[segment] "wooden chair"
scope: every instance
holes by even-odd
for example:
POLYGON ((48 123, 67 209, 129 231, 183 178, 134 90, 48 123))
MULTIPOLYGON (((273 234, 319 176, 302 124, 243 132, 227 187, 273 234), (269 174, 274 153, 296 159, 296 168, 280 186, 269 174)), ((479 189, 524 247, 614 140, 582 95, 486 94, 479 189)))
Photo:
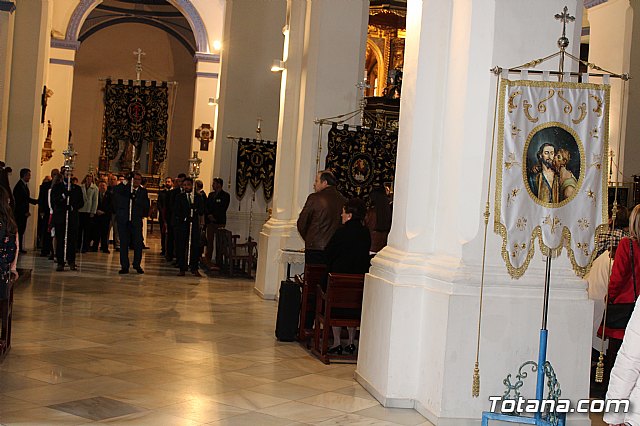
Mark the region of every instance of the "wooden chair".
POLYGON ((357 360, 357 354, 343 355, 328 354, 328 344, 331 327, 335 326, 346 327, 359 327, 361 314, 364 285, 364 274, 345 274, 329 273, 326 289, 319 285, 317 289, 316 300, 316 311, 313 352, 324 364, 329 364, 331 359, 348 360, 357 360))
POLYGON ((256 253, 257 243, 249 237, 246 243, 238 243, 239 235, 232 235, 231 231, 221 228, 216 231, 216 249, 217 253, 216 258, 220 255, 220 262, 221 268, 227 272, 232 278, 234 275, 234 270, 239 270, 247 274, 251 278, 254 265, 256 264, 256 253))
POLYGON ((11 333, 12 313, 14 290, 14 281, 9 281, 8 297, 0 300, 0 320, 2 324, 0 334, 0 361, 4 360, 11 346, 11 333))
POLYGON ((316 303, 316 287, 321 284, 326 275, 326 265, 318 264, 305 264, 304 271, 304 280, 302 284, 302 294, 300 316, 299 325, 298 340, 307 347, 309 347, 310 340, 313 336, 313 326, 316 303), (307 322, 311 323, 307 327, 307 322))

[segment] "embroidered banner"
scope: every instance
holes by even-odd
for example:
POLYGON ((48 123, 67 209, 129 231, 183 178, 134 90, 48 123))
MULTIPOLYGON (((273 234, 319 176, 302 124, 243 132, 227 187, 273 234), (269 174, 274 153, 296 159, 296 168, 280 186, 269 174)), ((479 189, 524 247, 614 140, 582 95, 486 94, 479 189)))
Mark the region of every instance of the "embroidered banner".
POLYGON ((106 80, 104 102, 105 108, 104 115, 106 146, 106 154, 109 160, 115 159, 123 149, 122 143, 132 143, 139 152, 145 144, 153 147, 153 162, 162 163, 166 157, 168 113, 168 89, 166 81, 158 86, 155 81, 147 82, 142 80, 140 85, 136 85, 132 80, 125 82, 121 80, 114 84, 111 80, 106 80))
POLYGON ((374 186, 383 187, 385 183, 393 182, 395 174, 397 143, 398 136, 397 132, 376 131, 357 128, 350 131, 346 125, 341 129, 334 123, 328 134, 328 153, 325 160, 325 168, 333 171, 338 182, 337 186, 342 195, 348 198, 358 197, 366 199, 374 186))
POLYGON ((501 85, 499 111, 499 129, 496 173, 495 232, 502 236, 502 255, 510 275, 516 279, 524 274, 535 251, 534 242, 537 237, 543 255, 557 257, 565 247, 574 270, 579 277, 585 274, 595 256, 596 233, 606 226, 607 212, 607 174, 609 85, 528 81, 515 81, 503 80, 501 85))
POLYGON ((242 199, 249 184, 255 191, 262 183, 265 200, 270 200, 273 195, 277 142, 252 140, 240 138, 238 142, 236 182, 236 194, 238 198, 242 199))

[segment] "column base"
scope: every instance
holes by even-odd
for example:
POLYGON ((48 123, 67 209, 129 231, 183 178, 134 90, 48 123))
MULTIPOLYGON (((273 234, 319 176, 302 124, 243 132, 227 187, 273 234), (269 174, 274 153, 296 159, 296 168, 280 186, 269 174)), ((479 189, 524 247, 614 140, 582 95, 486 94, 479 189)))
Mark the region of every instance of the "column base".
POLYGON ((260 233, 258 243, 258 261, 254 291, 258 295, 262 298, 268 300, 274 300, 279 289, 280 283, 285 277, 285 269, 286 265, 281 264, 280 259, 280 249, 287 248, 298 249, 305 246, 297 231, 295 221, 278 220, 271 218, 263 227, 260 233))
MULTIPOLYGON (((537 360, 544 276, 522 282, 497 279, 485 285, 480 360, 480 398, 470 396, 475 355, 479 297, 480 271, 451 259, 403 252, 387 246, 375 259, 365 284, 359 353, 356 380, 386 407, 414 408, 436 425, 453 425, 480 424, 481 412, 490 408, 489 396, 502 395, 505 389, 502 381, 509 373, 513 382, 520 366, 528 360, 537 360)), ((591 348, 592 301, 588 301, 584 285, 563 262, 558 261, 552 281, 548 326, 549 334, 548 359, 554 368, 562 391, 562 397, 573 401, 588 397, 591 348)), ((524 398, 535 398, 535 375, 530 372, 521 391, 524 398)), ((587 415, 568 415, 569 424, 590 424, 587 415)), ((486 272, 489 277, 505 276, 507 271, 496 266, 486 272)), ((538 274, 536 268, 527 274, 538 274)))

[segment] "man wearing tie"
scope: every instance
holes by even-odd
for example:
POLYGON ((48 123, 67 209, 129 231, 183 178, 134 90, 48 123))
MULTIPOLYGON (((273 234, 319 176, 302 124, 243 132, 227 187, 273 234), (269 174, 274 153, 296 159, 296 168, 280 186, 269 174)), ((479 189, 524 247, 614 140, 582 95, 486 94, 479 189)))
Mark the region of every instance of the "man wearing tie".
POLYGON ((189 177, 185 177, 182 183, 183 192, 177 195, 175 203, 174 220, 176 244, 176 252, 178 264, 180 271, 178 276, 184 276, 187 269, 187 261, 192 274, 197 277, 202 277, 198 270, 200 254, 200 230, 204 220, 204 201, 201 195, 197 191, 193 191, 193 179, 189 177))
POLYGON ((31 173, 30 169, 24 168, 20 170, 20 179, 14 187, 13 194, 15 201, 14 215, 18 229, 19 239, 19 253, 27 253, 23 248, 23 239, 27 224, 28 217, 30 216, 29 208, 29 204, 37 205, 37 200, 30 197, 30 191, 28 187, 28 183, 31 177, 31 173))
POLYGON ((140 274, 144 273, 141 264, 143 244, 142 227, 144 217, 148 216, 150 204, 147 192, 145 188, 141 187, 142 178, 141 174, 137 172, 133 172, 130 176, 130 182, 124 181, 116 186, 113 192, 113 199, 115 212, 120 240, 120 261, 121 267, 120 274, 127 274, 129 271, 129 260, 128 253, 130 242, 132 242, 134 251, 133 268, 140 274))

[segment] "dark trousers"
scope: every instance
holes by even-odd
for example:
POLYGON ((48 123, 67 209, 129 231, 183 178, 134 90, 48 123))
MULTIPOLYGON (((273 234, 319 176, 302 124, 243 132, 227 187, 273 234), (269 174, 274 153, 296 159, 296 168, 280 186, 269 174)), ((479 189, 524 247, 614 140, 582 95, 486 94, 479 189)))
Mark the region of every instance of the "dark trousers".
POLYGON ((41 220, 41 224, 39 225, 43 228, 40 229, 42 242, 41 245, 41 256, 47 256, 54 252, 53 245, 53 241, 51 236, 51 232, 49 230, 49 224, 50 214, 47 212, 41 220))
POLYGON ((108 251, 108 241, 110 221, 110 215, 96 215, 94 218, 94 226, 96 235, 93 241, 92 249, 97 250, 99 245, 102 251, 108 251))
POLYGON ((189 254, 189 227, 187 223, 181 224, 175 228, 176 250, 177 261, 181 271, 186 271, 188 266, 191 271, 197 271, 199 266, 200 250, 200 234, 199 227, 196 223, 192 226, 191 239, 191 249, 189 254), (186 265, 188 255, 191 255, 188 260, 189 264, 186 265))
POLYGON ((167 223, 167 227, 165 247, 165 256, 168 261, 170 261, 174 258, 175 254, 175 231, 174 227, 171 223, 167 223))
POLYGON ((134 220, 131 222, 118 220, 117 224, 118 228, 120 243, 120 264, 122 269, 129 269, 129 261, 128 252, 130 244, 133 246, 134 253, 133 262, 133 267, 136 268, 140 267, 142 256, 143 243, 142 240, 142 219, 134 220))
POLYGON ((94 221, 91 217, 89 212, 79 212, 79 231, 77 240, 77 244, 78 248, 84 252, 89 250, 91 240, 93 239, 94 227, 94 221))
POLYGON ((24 238, 24 234, 26 230, 27 222, 27 217, 23 215, 19 215, 19 217, 16 217, 16 224, 18 229, 19 239, 19 248, 20 250, 24 250, 23 240, 24 238))
MULTIPOLYGON (((215 244, 215 236, 218 229, 224 228, 225 224, 210 223, 206 225, 206 234, 207 240, 206 245, 205 258, 207 262, 212 261, 215 244)), ((215 258, 216 264, 221 265, 221 253, 217 253, 215 258)))
POLYGON ((60 265, 64 265, 65 261, 69 264, 75 264, 76 254, 76 246, 78 231, 78 225, 79 221, 77 213, 69 213, 69 226, 67 236, 67 245, 66 260, 64 255, 65 243, 65 215, 61 218, 57 218, 54 224, 55 228, 56 244, 56 253, 57 263, 60 265))
POLYGON ((164 218, 162 214, 159 217, 159 223, 161 239, 161 254, 166 256, 166 228, 167 230, 166 218, 164 218))
POLYGON ((611 372, 615 363, 616 358, 619 350, 620 350, 623 340, 614 338, 609 338, 609 342, 608 347, 604 361, 604 372, 603 383, 605 391, 608 388, 611 372))

